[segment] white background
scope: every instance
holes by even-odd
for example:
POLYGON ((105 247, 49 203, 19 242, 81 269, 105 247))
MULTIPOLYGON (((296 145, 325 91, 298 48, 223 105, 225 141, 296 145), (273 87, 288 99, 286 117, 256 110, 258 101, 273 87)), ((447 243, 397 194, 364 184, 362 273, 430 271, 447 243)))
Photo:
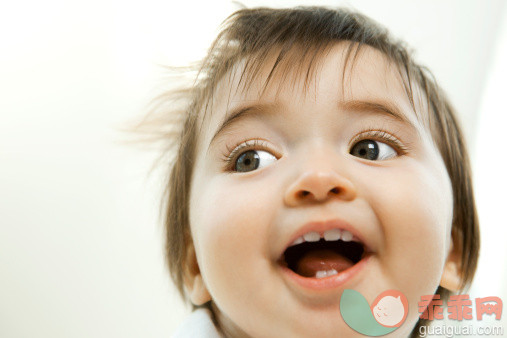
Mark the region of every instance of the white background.
MULTIPOLYGON (((160 170, 148 175, 155 153, 146 149, 124 145, 126 136, 119 131, 126 121, 142 116, 152 98, 160 91, 165 74, 159 64, 181 65, 200 58, 216 34, 219 23, 239 6, 229 1, 186 1, 182 4, 168 1, 31 1, 0 3, 0 337, 168 337, 188 311, 171 285, 163 260, 163 231, 158 219, 158 205, 162 179, 160 170)), ((507 5, 505 1, 381 1, 363 0, 359 1, 279 1, 285 6, 300 4, 346 5, 358 9, 388 27, 394 35, 407 41, 415 50, 416 59, 430 67, 458 110, 472 155, 483 240, 479 270, 471 297, 500 296, 507 302, 507 263, 505 206, 507 186, 505 176, 507 109, 505 105, 507 66, 507 5)), ((267 1, 242 1, 248 7, 273 4, 267 1)))

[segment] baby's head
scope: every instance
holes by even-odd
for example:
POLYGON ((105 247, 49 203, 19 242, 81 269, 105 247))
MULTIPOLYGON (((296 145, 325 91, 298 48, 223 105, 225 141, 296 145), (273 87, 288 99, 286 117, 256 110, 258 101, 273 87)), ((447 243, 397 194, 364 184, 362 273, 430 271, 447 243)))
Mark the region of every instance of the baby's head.
POLYGON ((462 135, 451 105, 428 72, 414 62, 403 45, 392 40, 385 30, 366 17, 349 11, 320 8, 250 9, 238 11, 228 19, 204 62, 194 86, 187 91, 189 103, 169 181, 166 217, 168 264, 174 281, 182 294, 196 306, 210 306, 221 331, 232 336, 329 336, 337 333, 354 334, 340 316, 340 297, 344 289, 355 289, 370 302, 384 290, 395 289, 407 296, 409 309, 406 321, 394 334, 408 336, 418 321, 418 303, 422 295, 438 293, 444 296, 462 290, 471 282, 478 258, 479 234, 472 189, 470 166, 462 135))

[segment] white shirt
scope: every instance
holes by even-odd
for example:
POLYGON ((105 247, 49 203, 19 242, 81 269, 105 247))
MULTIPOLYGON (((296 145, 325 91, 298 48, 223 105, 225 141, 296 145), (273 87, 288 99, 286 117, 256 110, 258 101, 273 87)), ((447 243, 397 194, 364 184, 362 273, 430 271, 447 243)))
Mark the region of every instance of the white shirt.
POLYGON ((215 326, 212 319, 212 315, 210 310, 206 308, 199 308, 192 312, 190 316, 186 318, 174 334, 173 334, 172 338, 192 338, 196 337, 211 338, 222 338, 222 335, 218 331, 215 326))

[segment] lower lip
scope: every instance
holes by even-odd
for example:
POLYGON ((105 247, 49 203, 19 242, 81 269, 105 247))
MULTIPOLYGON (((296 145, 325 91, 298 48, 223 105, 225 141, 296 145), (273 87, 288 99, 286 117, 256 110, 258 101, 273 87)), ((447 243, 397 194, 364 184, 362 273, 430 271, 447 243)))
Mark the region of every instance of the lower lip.
POLYGON ((368 262, 371 256, 369 255, 360 260, 360 261, 353 266, 333 276, 323 278, 307 277, 302 276, 296 273, 287 267, 284 266, 280 266, 283 274, 291 281, 295 282, 298 285, 306 289, 318 291, 324 291, 338 288, 348 282, 364 268, 368 262))

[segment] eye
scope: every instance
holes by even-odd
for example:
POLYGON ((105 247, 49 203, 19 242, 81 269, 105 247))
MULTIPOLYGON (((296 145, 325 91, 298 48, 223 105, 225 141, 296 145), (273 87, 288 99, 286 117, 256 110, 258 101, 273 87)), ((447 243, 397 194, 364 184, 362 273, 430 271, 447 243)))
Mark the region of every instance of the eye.
POLYGON ((234 164, 234 170, 238 172, 249 172, 266 166, 272 163, 278 159, 275 156, 266 151, 260 150, 248 150, 241 154, 237 159, 234 164))
POLYGON ((369 139, 365 139, 356 143, 352 148, 350 152, 351 155, 365 159, 373 161, 382 160, 386 160, 397 156, 397 152, 390 146, 382 142, 377 141, 369 139))

